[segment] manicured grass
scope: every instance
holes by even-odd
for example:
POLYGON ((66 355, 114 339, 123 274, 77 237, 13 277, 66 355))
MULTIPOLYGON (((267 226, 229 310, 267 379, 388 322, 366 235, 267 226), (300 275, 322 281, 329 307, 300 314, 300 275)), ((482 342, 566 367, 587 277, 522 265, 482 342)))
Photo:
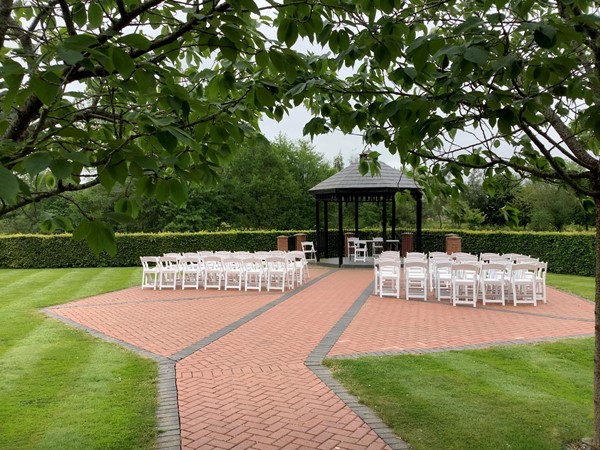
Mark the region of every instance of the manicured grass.
POLYGON ((156 446, 156 392, 157 368, 154 362, 140 357, 116 345, 109 344, 43 315, 38 309, 105 292, 130 286, 139 282, 139 268, 103 269, 7 270, 0 270, 0 449, 150 449, 156 446))
POLYGON ((589 277, 547 273, 547 284, 567 292, 575 294, 592 301, 595 300, 595 277, 589 277))
POLYGON ((593 339, 578 339, 545 344, 496 348, 483 350, 461 351, 379 358, 370 357, 353 360, 331 360, 327 362, 338 379, 363 402, 372 407, 397 434, 412 445, 414 449, 441 450, 553 449, 561 450, 564 444, 592 435, 592 397, 593 339))

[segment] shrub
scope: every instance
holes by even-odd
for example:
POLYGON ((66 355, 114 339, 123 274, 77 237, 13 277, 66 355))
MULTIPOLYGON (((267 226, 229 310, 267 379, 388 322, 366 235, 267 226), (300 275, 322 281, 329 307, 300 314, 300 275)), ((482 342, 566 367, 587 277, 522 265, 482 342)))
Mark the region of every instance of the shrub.
MULTIPOLYGON (((224 231, 224 232, 116 234, 118 253, 113 257, 103 254, 96 256, 90 251, 85 243, 74 241, 70 235, 12 235, 0 236, 0 267, 11 268, 105 267, 139 266, 139 257, 143 255, 160 255, 164 253, 206 250, 230 250, 249 251, 272 250, 277 247, 277 235, 291 236, 301 232, 306 233, 308 240, 316 241, 315 231, 224 231)), ((462 250, 476 254, 483 252, 520 253, 533 256, 548 262, 550 272, 591 276, 595 273, 595 237, 593 233, 573 232, 527 232, 448 230, 423 230, 423 251, 445 251, 445 236, 450 233, 457 233, 462 238, 462 250)), ((361 230, 361 237, 368 238, 378 234, 378 230, 361 230)))

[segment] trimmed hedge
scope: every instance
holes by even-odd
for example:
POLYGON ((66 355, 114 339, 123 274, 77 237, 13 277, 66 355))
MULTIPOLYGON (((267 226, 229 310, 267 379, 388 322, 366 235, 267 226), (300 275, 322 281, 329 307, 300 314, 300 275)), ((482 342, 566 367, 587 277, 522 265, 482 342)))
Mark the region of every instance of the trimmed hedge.
POLYGON ((283 233, 276 231, 237 231, 239 232, 156 233, 116 234, 117 253, 113 258, 104 253, 96 257, 90 250, 85 242, 75 242, 70 235, 20 235, 0 236, 0 267, 11 268, 48 268, 71 267, 124 267, 140 265, 139 256, 159 255, 169 252, 181 252, 205 250, 211 251, 224 250, 256 251, 276 249, 276 237, 283 233))
POLYGON ((425 230, 423 234, 423 251, 445 251, 445 236, 450 233, 458 234, 461 238, 462 251, 477 254, 484 252, 505 253, 519 253, 532 256, 548 262, 549 272, 558 273, 591 276, 595 276, 595 234, 591 232, 551 232, 483 231, 461 230, 425 230))
MULTIPOLYGON (((277 249, 277 235, 291 236, 302 231, 231 231, 225 232, 169 233, 150 234, 146 233, 126 234, 116 234, 118 253, 114 258, 104 254, 95 257, 84 242, 75 242, 70 235, 14 235, 0 236, 0 267, 11 268, 105 267, 115 267, 138 266, 140 255, 158 255, 168 252, 179 252, 205 250, 225 250, 256 251, 277 249)), ((481 252, 520 253, 537 257, 548 262, 550 272, 591 276, 595 275, 595 233, 508 232, 473 231, 469 230, 423 230, 423 251, 445 251, 445 236, 450 233, 461 235, 463 251, 477 254, 481 252)), ((308 236, 308 240, 315 240, 315 231, 304 231, 308 236)))

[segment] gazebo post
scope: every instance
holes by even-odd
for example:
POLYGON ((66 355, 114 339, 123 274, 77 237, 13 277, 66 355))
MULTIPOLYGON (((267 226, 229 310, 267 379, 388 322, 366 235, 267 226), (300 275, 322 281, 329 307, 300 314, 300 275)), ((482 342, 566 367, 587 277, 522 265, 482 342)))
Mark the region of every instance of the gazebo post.
POLYGON ((383 214, 382 226, 383 230, 382 231, 383 244, 384 248, 386 246, 387 236, 387 196, 384 192, 383 197, 383 209, 382 216, 383 214))
POLYGON ((321 241, 320 236, 321 232, 320 225, 320 202, 317 197, 316 202, 316 209, 315 213, 316 221, 316 231, 317 231, 316 235, 317 261, 318 262, 320 261, 320 257, 321 247, 320 243, 321 241))
POLYGON ((324 205, 324 240, 323 238, 325 249, 325 258, 329 258, 329 244, 328 242, 329 238, 328 229, 329 231, 328 216, 328 202, 329 201, 325 200, 324 205))
POLYGON ((392 210, 391 225, 392 231, 391 229, 392 235, 391 235, 392 240, 396 240, 396 210, 395 193, 393 193, 392 196, 392 210))
POLYGON ((423 251, 422 246, 422 192, 418 190, 413 193, 416 203, 416 249, 419 253, 423 251))
POLYGON ((342 267, 344 254, 344 246, 343 219, 343 211, 342 196, 338 194, 338 243, 339 263, 339 267, 342 267))
POLYGON ((354 211, 355 234, 355 238, 359 236, 359 207, 358 196, 355 196, 354 201, 355 210, 354 211))

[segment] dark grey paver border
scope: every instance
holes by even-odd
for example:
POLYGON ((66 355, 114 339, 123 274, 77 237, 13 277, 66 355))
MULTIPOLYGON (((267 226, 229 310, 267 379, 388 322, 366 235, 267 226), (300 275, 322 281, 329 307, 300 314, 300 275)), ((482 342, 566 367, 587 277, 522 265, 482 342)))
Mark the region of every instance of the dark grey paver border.
POLYGON ((199 341, 189 346, 170 356, 172 360, 178 362, 214 342, 261 315, 271 309, 306 289, 336 271, 332 270, 324 273, 317 277, 292 290, 286 292, 275 300, 255 310, 234 322, 207 336, 199 341))
POLYGON ((326 357, 333 360, 338 359, 355 359, 374 356, 377 357, 386 356, 413 355, 468 350, 474 350, 498 347, 553 342, 569 339, 593 338, 595 334, 583 334, 577 335, 525 339, 517 339, 508 341, 504 341, 458 346, 439 347, 428 349, 423 349, 419 348, 399 350, 380 351, 348 354, 330 356, 326 357))
MULTIPOLYGON (((55 311, 62 308, 58 306, 49 307, 41 310, 46 316, 50 317, 105 341, 116 344, 144 357, 155 360, 158 364, 158 386, 157 427, 158 431, 157 440, 157 450, 181 450, 181 434, 176 377, 176 363, 186 357, 217 340, 285 301, 331 274, 337 270, 330 270, 292 290, 285 293, 273 301, 248 314, 240 319, 178 352, 168 357, 156 354, 122 340, 113 337, 59 315, 55 311)), ((147 303, 144 301, 129 301, 122 304, 141 303, 147 303)), ((95 305, 79 305, 93 307, 105 306, 108 304, 97 304, 95 305)), ((162 302, 171 301, 180 299, 167 299, 162 302)), ((155 303, 162 300, 150 300, 155 303)))
POLYGON ((366 302, 373 290, 375 284, 371 283, 325 336, 305 360, 305 365, 324 383, 390 447, 395 450, 406 450, 411 449, 410 444, 398 438, 392 430, 368 407, 360 403, 358 399, 347 391, 332 375, 329 369, 322 364, 323 360, 366 302))
POLYGON ((157 398, 158 404, 156 413, 158 434, 157 439, 157 450, 181 450, 180 437, 180 420, 178 406, 178 397, 175 372, 177 364, 169 358, 148 351, 142 348, 103 333, 57 314, 48 307, 41 311, 48 316, 89 334, 104 341, 121 346, 143 357, 155 360, 158 365, 158 393, 157 398))

